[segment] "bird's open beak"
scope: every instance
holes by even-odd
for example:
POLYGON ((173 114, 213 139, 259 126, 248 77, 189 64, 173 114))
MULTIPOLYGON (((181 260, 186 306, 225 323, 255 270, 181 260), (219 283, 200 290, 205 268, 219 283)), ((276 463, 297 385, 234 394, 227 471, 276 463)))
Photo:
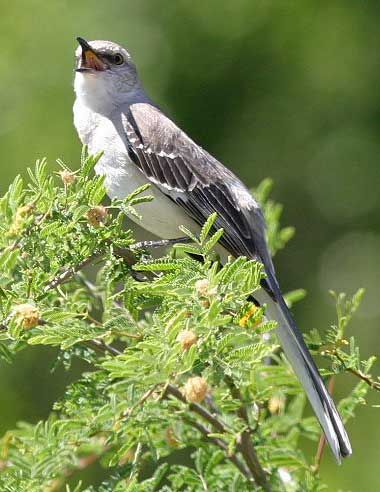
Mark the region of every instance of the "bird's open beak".
POLYGON ((82 54, 81 59, 80 66, 77 67, 76 71, 80 72, 93 71, 91 70, 100 71, 104 71, 107 67, 106 63, 104 63, 94 49, 90 45, 86 40, 80 37, 77 37, 77 40, 82 49, 82 54))

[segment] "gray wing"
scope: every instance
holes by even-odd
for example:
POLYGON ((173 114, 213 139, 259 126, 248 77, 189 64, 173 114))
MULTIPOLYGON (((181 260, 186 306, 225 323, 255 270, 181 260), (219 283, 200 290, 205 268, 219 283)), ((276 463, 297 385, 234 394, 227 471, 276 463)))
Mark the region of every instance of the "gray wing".
POLYGON ((123 115, 123 124, 127 139, 129 155, 132 160, 150 181, 185 210, 198 224, 203 225, 211 213, 217 212, 216 228, 223 227, 224 233, 221 242, 223 246, 235 256, 243 255, 258 259, 263 262, 268 272, 274 274, 273 267, 266 241, 265 221, 260 207, 249 191, 237 177, 213 157, 193 141, 156 107, 146 103, 138 103, 130 106, 128 112, 123 115))

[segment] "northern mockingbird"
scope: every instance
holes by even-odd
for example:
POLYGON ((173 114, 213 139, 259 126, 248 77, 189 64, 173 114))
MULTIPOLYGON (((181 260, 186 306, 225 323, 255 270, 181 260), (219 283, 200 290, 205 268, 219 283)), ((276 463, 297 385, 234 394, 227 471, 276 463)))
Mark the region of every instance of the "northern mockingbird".
POLYGON ((243 255, 263 263, 267 275, 256 298, 261 303, 267 303, 267 316, 278 321, 277 334, 286 355, 305 390, 336 459, 340 462, 341 458, 351 454, 351 446, 339 413, 326 389, 316 366, 284 300, 278 283, 266 239, 265 221, 259 205, 245 186, 234 174, 198 145, 161 111, 145 92, 130 54, 122 47, 110 41, 87 41, 78 37, 79 46, 76 55, 74 122, 82 143, 88 145, 90 153, 105 152, 94 169, 97 173, 105 176, 105 186, 110 197, 123 198, 142 184, 151 183, 150 193, 156 198, 144 207, 141 225, 147 230, 160 237, 168 239, 179 237, 178 226, 183 225, 193 229, 202 225, 212 212, 217 212, 216 227, 225 229, 220 243, 226 251, 235 257, 243 255))

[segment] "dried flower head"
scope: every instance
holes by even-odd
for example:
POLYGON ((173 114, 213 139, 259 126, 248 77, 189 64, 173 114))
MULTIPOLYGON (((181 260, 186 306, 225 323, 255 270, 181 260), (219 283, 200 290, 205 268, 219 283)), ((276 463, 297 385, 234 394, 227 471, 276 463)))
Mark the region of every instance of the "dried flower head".
POLYGON ((92 226, 97 227, 101 227, 105 223, 108 216, 108 212, 106 208, 103 206, 95 206, 87 212, 87 217, 88 221, 92 226))
POLYGON ((63 183, 68 186, 74 183, 76 179, 76 178, 75 174, 65 169, 61 171, 60 170, 59 174, 61 178, 63 183))
POLYGON ((193 345, 197 342, 197 335, 191 330, 183 330, 178 334, 177 339, 177 340, 181 345, 182 350, 186 351, 187 350, 193 345))
POLYGON ((193 377, 188 379, 183 388, 183 393, 185 397, 188 402, 198 403, 203 401, 209 391, 209 387, 205 378, 196 376, 198 377, 193 377))
POLYGON ((14 315, 17 321, 21 324, 24 329, 30 329, 37 326, 40 320, 40 313, 37 307, 31 304, 25 303, 26 304, 21 304, 17 306, 14 310, 14 315))
POLYGON ((195 282, 195 288, 198 293, 201 297, 209 297, 214 295, 218 292, 217 291, 216 287, 212 288, 210 288, 210 284, 208 279, 204 278, 206 279, 201 279, 195 282))

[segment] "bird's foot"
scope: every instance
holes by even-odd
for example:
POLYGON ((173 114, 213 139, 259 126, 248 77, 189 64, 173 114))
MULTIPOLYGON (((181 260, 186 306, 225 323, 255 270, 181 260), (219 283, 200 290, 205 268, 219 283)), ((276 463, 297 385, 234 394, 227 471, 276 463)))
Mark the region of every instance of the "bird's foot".
POLYGON ((130 249, 141 249, 152 248, 152 249, 171 246, 180 243, 187 243, 192 241, 189 237, 179 237, 181 238, 171 239, 152 240, 142 241, 134 244, 130 246, 130 249))

